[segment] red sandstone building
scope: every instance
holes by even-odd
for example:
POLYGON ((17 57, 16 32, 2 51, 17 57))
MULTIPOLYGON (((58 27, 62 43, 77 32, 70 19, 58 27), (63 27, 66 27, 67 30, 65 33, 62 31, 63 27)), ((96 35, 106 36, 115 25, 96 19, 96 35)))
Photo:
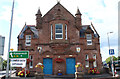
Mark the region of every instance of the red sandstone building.
POLYGON ((19 51, 23 51, 28 50, 29 52, 29 58, 31 61, 29 64, 29 69, 31 72, 34 71, 42 71, 38 68, 35 68, 35 65, 40 62, 44 64, 44 71, 43 69, 44 74, 49 74, 56 75, 60 69, 62 72, 62 74, 74 74, 75 70, 75 64, 79 62, 80 63, 82 64, 84 68, 84 72, 87 72, 89 68, 90 68, 93 66, 99 70, 102 68, 102 60, 100 52, 100 48, 99 35, 92 24, 90 25, 82 25, 82 17, 81 19, 82 14, 80 12, 78 8, 76 13, 75 16, 73 15, 65 8, 58 2, 58 3, 43 16, 42 15, 39 9, 36 15, 36 25, 25 25, 18 36, 18 49, 19 51), (89 60, 90 58, 94 58, 95 60, 94 62, 90 63, 89 60))

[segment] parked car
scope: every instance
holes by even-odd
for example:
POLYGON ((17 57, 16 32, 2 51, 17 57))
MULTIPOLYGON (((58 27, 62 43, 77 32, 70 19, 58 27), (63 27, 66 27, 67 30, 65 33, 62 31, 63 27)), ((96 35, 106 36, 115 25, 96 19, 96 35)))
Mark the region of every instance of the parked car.
POLYGON ((114 61, 115 66, 114 64, 116 71, 120 71, 120 66, 119 61, 114 61))
POLYGON ((107 65, 106 61, 103 62, 103 67, 105 68, 109 68, 108 63, 107 65))

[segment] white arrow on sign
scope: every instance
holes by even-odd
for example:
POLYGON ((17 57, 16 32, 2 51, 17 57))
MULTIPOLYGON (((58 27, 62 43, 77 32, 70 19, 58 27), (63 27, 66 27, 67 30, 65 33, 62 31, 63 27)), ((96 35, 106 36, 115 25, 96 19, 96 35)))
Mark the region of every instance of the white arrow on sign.
POLYGON ((12 53, 10 53, 11 57, 13 57, 12 53))

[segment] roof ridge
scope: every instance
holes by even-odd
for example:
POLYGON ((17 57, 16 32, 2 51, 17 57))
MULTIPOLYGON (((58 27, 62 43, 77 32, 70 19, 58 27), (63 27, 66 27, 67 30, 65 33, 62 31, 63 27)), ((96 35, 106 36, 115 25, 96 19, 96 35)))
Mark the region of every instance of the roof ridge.
POLYGON ((45 17, 55 6, 60 5, 61 6, 69 13, 74 17, 74 15, 69 12, 59 1, 58 3, 51 8, 43 17, 45 17))

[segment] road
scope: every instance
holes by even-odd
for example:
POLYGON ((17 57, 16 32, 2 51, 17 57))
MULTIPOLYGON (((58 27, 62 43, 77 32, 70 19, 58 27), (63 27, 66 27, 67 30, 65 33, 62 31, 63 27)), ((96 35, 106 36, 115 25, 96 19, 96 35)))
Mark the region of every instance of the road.
MULTIPOLYGON (((6 75, 6 71, 0 71, 0 79, 6 75)), ((16 70, 12 70, 11 73, 17 72, 16 71, 16 70)), ((10 76, 10 72, 9 70, 9 74, 10 76)))

